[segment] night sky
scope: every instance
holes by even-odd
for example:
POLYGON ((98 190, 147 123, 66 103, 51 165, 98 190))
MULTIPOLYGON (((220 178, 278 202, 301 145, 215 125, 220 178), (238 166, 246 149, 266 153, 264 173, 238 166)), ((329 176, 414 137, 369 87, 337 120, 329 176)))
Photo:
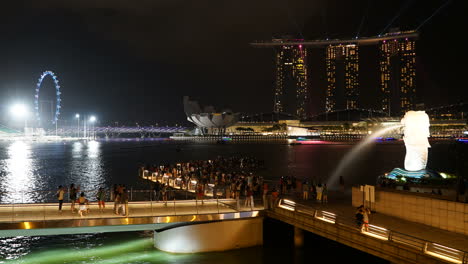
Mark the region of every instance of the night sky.
MULTIPOLYGON (((385 28, 398 27, 402 30, 415 29, 446 1, 408 1, 264 0, 241 0, 231 1, 209 0, 192 1, 170 0, 149 0, 121 1, 117 0, 41 1, 27 1, 3 2, 0 11, 0 108, 3 122, 7 122, 6 113, 12 101, 25 101, 32 108, 36 81, 44 70, 51 70, 57 74, 62 88, 62 119, 72 119, 74 113, 96 114, 103 125, 118 121, 125 124, 167 122, 174 124, 185 120, 182 103, 183 95, 192 96, 203 104, 211 104, 219 109, 228 108, 236 112, 252 113, 272 111, 274 80, 274 49, 252 48, 248 43, 257 40, 268 40, 275 36, 291 34, 307 39, 348 38, 356 36, 372 36, 380 34, 385 28)), ((417 43, 417 87, 420 101, 431 107, 467 100, 465 46, 459 37, 465 32, 464 11, 459 0, 450 2, 420 27, 420 39, 417 43)), ((377 108, 375 97, 378 89, 377 47, 363 47, 361 51, 361 107, 377 108)), ((314 49, 309 52, 310 102, 311 115, 323 112, 325 89, 324 49, 314 49)), ((52 81, 44 82, 44 97, 53 90, 52 81)))

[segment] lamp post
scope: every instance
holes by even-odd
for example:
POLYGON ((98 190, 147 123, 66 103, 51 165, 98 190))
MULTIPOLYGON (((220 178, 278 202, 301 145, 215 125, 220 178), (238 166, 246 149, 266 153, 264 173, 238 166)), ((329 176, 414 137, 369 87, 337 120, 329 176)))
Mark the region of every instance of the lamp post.
POLYGON ((78 113, 75 115, 75 119, 76 118, 78 123, 77 126, 77 136, 79 139, 80 129, 79 123, 80 119, 80 115, 78 113))
POLYGON ((23 104, 16 104, 11 107, 10 111, 12 115, 18 118, 24 118, 24 133, 26 136, 27 122, 28 110, 26 106, 23 104))
POLYGON ((95 116, 91 116, 89 119, 89 123, 90 121, 92 125, 92 138, 95 139, 94 123, 96 121, 96 117, 95 116))

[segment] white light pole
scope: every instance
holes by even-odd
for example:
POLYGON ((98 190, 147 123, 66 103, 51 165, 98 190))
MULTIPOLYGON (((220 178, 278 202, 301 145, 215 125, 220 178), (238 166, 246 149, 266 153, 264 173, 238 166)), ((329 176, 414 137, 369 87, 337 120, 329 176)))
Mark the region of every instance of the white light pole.
POLYGON ((79 139, 80 129, 79 123, 80 119, 80 115, 77 113, 75 116, 75 117, 78 121, 77 132, 77 136, 79 139))
POLYGON ((90 123, 91 121, 92 127, 92 138, 95 139, 94 123, 96 121, 96 117, 95 116, 91 116, 89 119, 90 123))
POLYGON ((12 115, 18 118, 24 118, 24 133, 26 136, 27 121, 28 111, 27 107, 23 104, 16 104, 11 107, 10 111, 12 115))

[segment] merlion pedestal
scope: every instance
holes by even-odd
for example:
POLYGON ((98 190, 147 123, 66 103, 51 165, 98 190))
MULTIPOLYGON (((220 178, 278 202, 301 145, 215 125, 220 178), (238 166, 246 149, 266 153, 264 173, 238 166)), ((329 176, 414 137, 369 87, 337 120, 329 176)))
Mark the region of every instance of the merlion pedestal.
POLYGON ((400 122, 403 126, 404 134, 404 141, 406 148, 406 154, 404 164, 405 170, 410 171, 417 171, 425 169, 426 167, 428 155, 428 149, 430 146, 428 139, 430 135, 429 128, 430 124, 428 115, 423 111, 408 111, 400 122))

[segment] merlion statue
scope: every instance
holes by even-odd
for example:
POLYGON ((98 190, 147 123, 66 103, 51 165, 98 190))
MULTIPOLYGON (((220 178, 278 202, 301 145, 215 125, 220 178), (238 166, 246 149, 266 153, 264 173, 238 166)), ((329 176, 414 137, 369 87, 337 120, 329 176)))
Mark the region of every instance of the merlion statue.
POLYGON ((425 169, 426 167, 428 155, 428 149, 430 146, 428 139, 430 135, 429 128, 430 124, 428 115, 423 111, 408 111, 403 118, 401 122, 404 127, 404 141, 406 148, 406 154, 405 159, 404 166, 407 171, 416 171, 425 169))

